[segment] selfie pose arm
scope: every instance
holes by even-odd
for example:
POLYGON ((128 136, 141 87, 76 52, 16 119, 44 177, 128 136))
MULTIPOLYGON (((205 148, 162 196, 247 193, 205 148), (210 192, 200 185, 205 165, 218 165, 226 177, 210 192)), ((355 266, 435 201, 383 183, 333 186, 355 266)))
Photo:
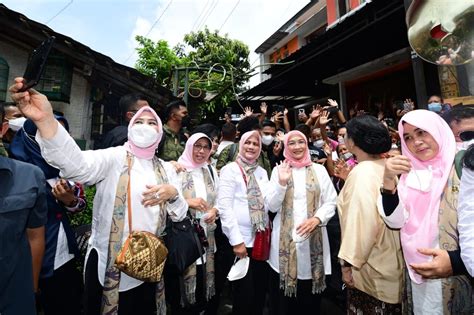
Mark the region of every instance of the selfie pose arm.
POLYGON ((11 94, 12 99, 17 105, 24 115, 35 123, 42 137, 46 139, 53 138, 57 132, 58 124, 54 116, 52 107, 46 96, 37 92, 36 90, 30 89, 24 92, 19 92, 22 88, 24 84, 23 78, 15 78, 14 85, 11 86, 9 90, 11 94))
POLYGON ((16 78, 14 85, 10 87, 11 98, 17 103, 19 108, 26 117, 34 122, 38 129, 36 136, 36 140, 41 148, 41 154, 49 164, 61 170, 62 176, 70 180, 89 185, 95 184, 105 178, 113 164, 125 158, 120 153, 119 147, 105 149, 112 151, 110 154, 104 154, 105 150, 92 151, 94 150, 83 151, 79 148, 74 140, 62 126, 57 121, 54 116, 52 107, 46 96, 32 89, 22 92, 19 91, 23 85, 23 78, 16 78))

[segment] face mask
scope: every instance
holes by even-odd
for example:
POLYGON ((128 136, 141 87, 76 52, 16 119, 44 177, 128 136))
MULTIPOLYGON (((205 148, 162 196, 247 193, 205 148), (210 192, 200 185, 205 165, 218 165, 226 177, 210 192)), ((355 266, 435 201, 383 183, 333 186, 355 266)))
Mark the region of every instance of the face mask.
POLYGON ((353 154, 349 152, 345 152, 347 153, 343 154, 343 157, 345 161, 347 161, 353 157, 353 154))
POLYGON ((442 108, 442 105, 439 103, 431 103, 429 104, 428 105, 428 110, 431 111, 436 112, 440 112, 442 108))
POLYGON ((338 136, 338 143, 340 144, 344 144, 345 142, 344 141, 344 137, 340 136, 338 136))
POLYGON ((9 128, 16 132, 17 131, 22 128, 24 123, 25 123, 26 119, 25 117, 21 117, 17 118, 8 120, 9 128))
POLYGON ((145 124, 140 124, 136 125, 133 125, 130 130, 128 136, 131 142, 137 146, 137 147, 144 148, 150 147, 151 145, 155 144, 158 139, 159 134, 155 128, 149 125, 145 124))
POLYGON ((322 148, 324 144, 324 140, 320 139, 314 142, 313 143, 314 146, 318 148, 322 148))
POLYGON ((332 131, 328 131, 327 133, 327 137, 333 139, 335 139, 335 135, 332 131))
POLYGON ((191 120, 190 116, 186 116, 182 118, 181 125, 182 127, 186 127, 190 125, 191 120))
POLYGON ((406 178, 406 185, 411 188, 424 192, 428 192, 431 190, 432 174, 432 169, 430 165, 428 169, 420 170, 413 170, 409 172, 406 178))
POLYGON ((271 144, 274 140, 274 137, 270 135, 265 135, 263 136, 262 137, 262 144, 266 145, 267 146, 271 144))

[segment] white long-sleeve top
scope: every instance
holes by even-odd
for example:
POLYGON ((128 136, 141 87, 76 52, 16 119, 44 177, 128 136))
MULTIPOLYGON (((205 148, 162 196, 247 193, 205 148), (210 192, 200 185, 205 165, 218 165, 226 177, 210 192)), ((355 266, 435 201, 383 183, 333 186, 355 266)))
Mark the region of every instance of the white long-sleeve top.
POLYGON ((470 275, 474 277, 474 171, 464 167, 462 173, 459 196, 458 197, 458 228, 460 240, 461 257, 470 275))
MULTIPOLYGON (((210 171, 207 165, 203 167, 194 169, 190 171, 193 180, 195 193, 195 198, 201 198, 207 202, 207 193, 206 186, 204 180, 203 170, 207 172, 211 172, 210 171)), ((213 185, 216 192, 218 191, 219 184, 219 180, 216 168, 212 168, 212 173, 211 178, 213 181, 213 185)), ((183 182, 186 178, 186 173, 184 172, 179 175, 180 187, 182 187, 183 182)), ((200 265, 206 262, 206 255, 203 255, 202 259, 200 258, 196 259, 196 264, 200 265)), ((196 211, 196 218, 200 218, 203 216, 204 212, 196 211)), ((207 236, 207 229, 204 230, 207 236)), ((215 204, 214 206, 216 209, 217 207, 215 204)))
MULTIPOLYGON (((327 231, 325 225, 335 214, 337 194, 325 168, 319 164, 313 163, 312 167, 317 177, 320 188, 320 198, 314 203, 320 207, 316 209, 314 216, 320 219, 321 222, 323 242, 323 259, 325 274, 331 274, 330 249, 327 231)), ((272 269, 279 273, 279 242, 280 238, 281 210, 287 187, 279 184, 278 168, 274 168, 271 176, 270 185, 267 194, 269 211, 277 213, 273 221, 273 225, 270 254, 268 262, 272 269)), ((307 211, 306 186, 306 167, 301 168, 292 168, 292 172, 294 187, 293 210, 293 219, 295 228, 308 218, 307 211)), ((310 247, 309 238, 303 241, 296 243, 297 265, 297 278, 303 280, 312 279, 311 268, 310 247)))
MULTIPOLYGON (((250 215, 247 196, 247 188, 239 166, 235 161, 221 168, 218 195, 218 208, 224 234, 228 237, 230 244, 233 246, 243 243, 249 248, 253 247, 254 239, 255 238, 250 219, 250 215)), ((254 173, 264 199, 266 201, 265 197, 269 182, 267 172, 258 165, 254 173)))
MULTIPOLYGON (((127 167, 125 163, 126 157, 126 149, 122 146, 100 150, 82 151, 62 126, 58 124, 58 131, 52 139, 43 139, 38 132, 36 138, 41 148, 42 155, 49 164, 61 170, 62 177, 88 185, 96 185, 96 193, 93 204, 92 232, 90 237, 86 261, 91 250, 95 249, 98 253, 98 273, 99 281, 103 286, 106 267, 110 232, 117 187, 121 171, 127 167)), ((143 192, 147 189, 146 185, 156 185, 157 183, 152 161, 138 158, 134 158, 130 179, 131 183, 132 229, 138 231, 146 231, 154 233, 157 231, 160 210, 160 206, 145 207, 141 204, 143 192)), ((187 204, 180 194, 178 199, 167 207, 168 213, 173 221, 179 221, 183 219, 187 210, 187 204)), ((121 273, 119 291, 126 291, 138 286, 143 282, 121 273)), ((178 179, 174 167, 170 164, 163 161, 163 166, 166 172, 169 182, 177 187, 178 179)), ((125 213, 122 244, 129 235, 128 212, 125 213)))

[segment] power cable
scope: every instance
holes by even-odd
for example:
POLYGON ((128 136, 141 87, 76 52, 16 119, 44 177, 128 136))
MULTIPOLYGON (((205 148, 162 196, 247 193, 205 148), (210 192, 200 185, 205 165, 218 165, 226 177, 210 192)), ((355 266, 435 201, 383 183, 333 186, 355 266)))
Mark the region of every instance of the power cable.
MULTIPOLYGON (((169 8, 173 0, 170 0, 168 4, 161 14, 154 22, 151 26, 149 30, 144 37, 146 37, 150 34, 153 29, 157 24, 165 13, 169 8)), ((123 63, 125 63, 134 55, 135 51, 134 49, 131 54, 125 59, 123 63)))
POLYGON ((205 5, 201 11, 201 12, 198 17, 193 24, 192 28, 191 29, 192 32, 198 24, 198 20, 199 22, 201 18, 202 17, 204 12, 205 12, 210 1, 211 0, 207 0, 206 4, 205 5))
POLYGON ((149 30, 145 36, 146 37, 148 36, 160 20, 164 14, 168 9, 173 1, 174 0, 170 0, 170 1, 162 13, 155 21, 152 25, 149 30))
POLYGON ((240 2, 240 0, 237 1, 237 2, 232 9, 224 21, 221 25, 219 29, 219 33, 221 30, 228 20, 233 13, 236 8, 240 2))
POLYGON ((45 25, 49 25, 47 24, 49 23, 58 16, 68 7, 73 3, 73 0, 70 0, 72 1, 68 1, 70 2, 68 3, 57 13, 46 22, 45 25))
POLYGON ((219 1, 220 0, 216 0, 216 1, 212 3, 210 8, 209 9, 201 22, 197 28, 197 32, 198 31, 205 25, 205 23, 214 10, 217 5, 219 1))

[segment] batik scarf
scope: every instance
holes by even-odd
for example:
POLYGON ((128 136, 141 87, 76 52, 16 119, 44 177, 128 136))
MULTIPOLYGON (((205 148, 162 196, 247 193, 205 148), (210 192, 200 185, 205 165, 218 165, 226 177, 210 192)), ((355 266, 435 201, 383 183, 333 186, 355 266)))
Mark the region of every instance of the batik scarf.
MULTIPOLYGON (((114 315, 118 314, 119 300, 119 289, 121 273, 119 269, 115 266, 115 260, 122 246, 125 214, 127 210, 127 189, 130 184, 130 173, 133 163, 133 156, 128 153, 125 166, 122 170, 117 187, 113 215, 110 232, 107 261, 102 300, 101 310, 101 314, 106 315, 114 315)), ((155 298, 156 302, 157 314, 166 314, 166 305, 164 291, 164 278, 156 284, 155 298)), ((157 184, 164 184, 168 182, 165 171, 159 159, 155 157, 152 161, 157 181, 157 184)), ((161 204, 158 225, 156 235, 161 235, 165 228, 167 211, 166 210, 165 204, 161 204)))
MULTIPOLYGON (((280 289, 284 290, 285 296, 296 296, 297 292, 297 260, 296 245, 292 238, 292 232, 294 227, 293 214, 294 188, 293 176, 288 182, 281 212, 281 221, 279 247, 280 289)), ((311 234, 309 238, 310 252, 310 259, 312 279, 312 294, 320 294, 325 288, 325 274, 323 260, 323 244, 321 227, 317 226, 311 234)), ((318 181, 312 165, 306 166, 306 190, 307 218, 313 217, 319 205, 320 189, 318 181)))
MULTIPOLYGON (((215 237, 214 232, 216 228, 216 223, 206 225, 206 233, 209 246, 205 250, 206 259, 205 270, 206 274, 205 295, 206 300, 208 300, 215 295, 215 263, 214 259, 215 245, 215 237)), ((196 289, 196 263, 194 263, 185 270, 183 275, 185 291, 184 293, 189 303, 193 305, 196 301, 195 293, 196 289)), ((206 200, 211 209, 214 207, 216 198, 216 189, 210 174, 210 170, 206 166, 199 168, 202 170, 207 196, 206 200)), ((194 182, 191 171, 184 172, 184 178, 182 188, 184 199, 196 198, 194 182)), ((189 207, 189 211, 194 219, 199 210, 189 207)), ((182 295, 181 300, 181 304, 184 305, 184 300, 182 295)))
POLYGON ((264 201, 262 194, 254 173, 257 167, 259 166, 257 162, 249 163, 243 159, 239 155, 236 162, 243 172, 244 180, 247 186, 247 196, 248 204, 250 215, 250 220, 253 228, 253 232, 264 231, 266 227, 264 201))

